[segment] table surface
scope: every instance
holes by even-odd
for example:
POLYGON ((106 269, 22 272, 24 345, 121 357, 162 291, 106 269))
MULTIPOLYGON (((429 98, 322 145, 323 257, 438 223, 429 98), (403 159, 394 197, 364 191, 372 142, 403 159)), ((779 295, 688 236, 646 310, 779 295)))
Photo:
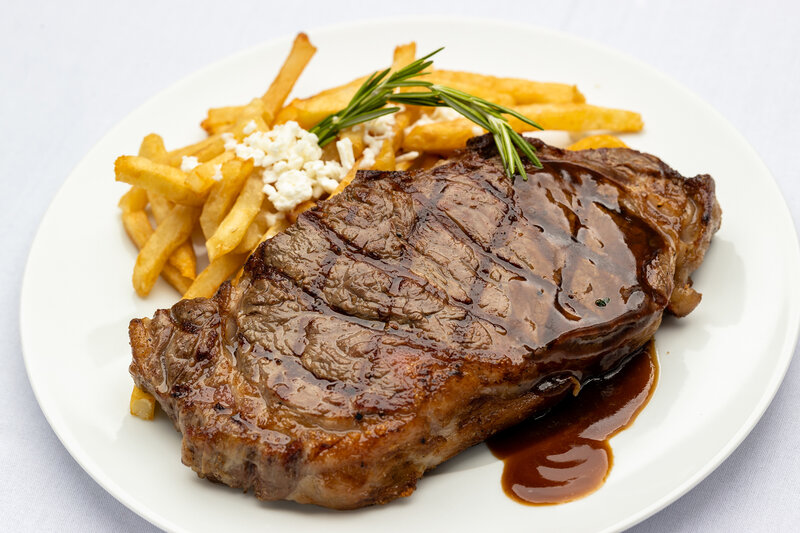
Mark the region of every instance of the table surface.
MULTIPOLYGON (((360 19, 429 13, 473 16, 522 21, 575 34, 610 46, 650 64, 688 87, 727 117, 749 140, 774 174, 796 222, 800 219, 800 181, 793 155, 798 153, 792 128, 800 117, 800 38, 796 28, 800 3, 776 0, 753 2, 692 1, 672 2, 574 0, 558 2, 493 0, 489 13, 485 0, 377 2, 284 2, 281 6, 254 1, 232 4, 198 0, 168 2, 18 2, 5 6, 0 26, 0 148, 0 280, 0 334, 6 343, 0 363, 0 403, 7 411, 0 421, 0 529, 11 531, 158 531, 109 495, 80 468, 61 445, 39 409, 25 374, 20 344, 18 311, 22 274, 31 241, 48 204, 73 167, 104 133, 147 99, 198 68, 262 41, 330 24, 360 19)), ((674 504, 632 529, 637 532, 715 531, 791 531, 800 525, 800 363, 795 360, 768 411, 746 440, 714 473, 674 504)))

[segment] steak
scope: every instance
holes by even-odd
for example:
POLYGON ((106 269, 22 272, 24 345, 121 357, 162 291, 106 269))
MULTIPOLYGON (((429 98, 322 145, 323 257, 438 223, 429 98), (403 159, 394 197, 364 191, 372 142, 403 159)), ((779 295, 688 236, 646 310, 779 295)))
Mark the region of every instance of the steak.
POLYGON ((185 300, 129 325, 133 357, 130 371, 137 385, 155 396, 182 435, 182 460, 201 477, 249 491, 264 500, 285 499, 343 509, 385 502, 411 494, 422 474, 459 452, 549 406, 610 370, 654 335, 665 310, 682 317, 701 300, 688 277, 699 266, 722 217, 710 175, 684 178, 655 157, 625 148, 566 152, 532 139, 544 168, 527 167, 528 181, 507 179, 490 136, 471 139, 467 148, 444 165, 428 170, 404 172, 361 171, 345 191, 302 214, 294 225, 257 248, 247 262, 238 285, 224 284, 213 298, 185 300))

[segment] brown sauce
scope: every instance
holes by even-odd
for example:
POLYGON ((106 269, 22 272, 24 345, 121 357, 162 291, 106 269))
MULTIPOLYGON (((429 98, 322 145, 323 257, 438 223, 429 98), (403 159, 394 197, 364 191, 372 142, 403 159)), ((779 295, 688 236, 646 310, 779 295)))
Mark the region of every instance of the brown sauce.
POLYGON ((602 379, 591 382, 584 386, 578 396, 567 398, 543 416, 533 418, 494 436, 488 442, 490 450, 505 463, 501 483, 507 495, 520 503, 535 505, 563 503, 584 497, 601 487, 612 467, 613 457, 608 440, 620 431, 630 426, 651 397, 658 377, 658 362, 652 339, 616 371, 602 379))

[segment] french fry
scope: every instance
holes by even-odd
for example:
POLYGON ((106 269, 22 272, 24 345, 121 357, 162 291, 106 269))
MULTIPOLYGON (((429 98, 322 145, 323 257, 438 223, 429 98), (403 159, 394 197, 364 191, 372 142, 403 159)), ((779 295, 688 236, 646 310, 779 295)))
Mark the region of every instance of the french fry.
POLYGON ((477 83, 468 77, 451 77, 443 76, 444 71, 434 70, 429 74, 423 77, 425 80, 454 88, 471 94, 500 105, 510 106, 516 104, 513 96, 502 90, 498 87, 489 83, 477 83))
POLYGON ((393 144, 392 148, 396 152, 401 148, 405 135, 405 130, 411 123, 412 113, 410 110, 406 110, 395 113, 394 117, 395 119, 393 129, 393 137, 392 135, 393 144))
POLYGON ((510 94, 514 99, 515 104, 521 105, 525 104, 544 103, 584 103, 587 101, 576 85, 530 81, 512 78, 500 78, 497 88, 510 94))
POLYGON ((232 252, 234 254, 240 254, 244 253, 248 254, 258 245, 268 228, 267 217, 268 214, 275 215, 270 208, 271 206, 268 201, 263 201, 268 206, 262 206, 261 210, 253 220, 241 241, 232 252))
POLYGON ((148 191, 147 195, 154 218, 157 224, 161 223, 169 214, 174 205, 164 197, 152 191, 148 191))
POLYGON ((115 162, 115 168, 116 180, 128 183, 157 193, 176 203, 190 205, 199 205, 203 203, 204 195, 202 191, 194 190, 190 187, 188 175, 176 168, 160 163, 156 163, 146 158, 137 156, 120 156, 115 162))
POLYGON ((184 156, 195 156, 201 164, 223 153, 225 150, 224 146, 225 142, 220 133, 212 135, 196 143, 168 152, 165 161, 168 165, 175 167, 180 167, 184 156))
POLYGON ((447 153, 459 148, 463 148, 466 144, 467 140, 476 135, 480 135, 483 131, 467 120, 458 119, 450 121, 438 122, 414 127, 404 138, 403 147, 404 151, 414 151, 440 153, 447 153))
POLYGON ((191 235, 192 229, 200 213, 200 208, 191 206, 177 205, 172 210, 169 215, 157 228, 141 249, 136 261, 133 276, 133 284, 136 291, 140 296, 146 296, 151 290, 170 255, 191 235))
MULTIPOLYGON (((190 239, 187 239, 171 254, 168 260, 170 264, 177 268, 181 275, 190 279, 194 279, 196 275, 196 256, 190 239)), ((162 196, 161 196, 149 190, 148 195, 153 216, 157 224, 160 224, 168 217, 174 205, 162 196)))
MULTIPOLYGON (((576 131, 605 130, 619 132, 633 132, 640 131, 643 126, 641 115, 632 111, 602 107, 591 105, 574 103, 576 104, 531 104, 513 107, 516 111, 540 124, 544 129, 576 131)), ((509 122, 516 131, 528 131, 532 128, 516 118, 511 117, 509 122)))
MULTIPOLYGON (((639 114, 631 111, 607 108, 583 104, 531 104, 520 106, 514 106, 513 109, 538 123, 545 129, 573 131, 606 130, 624 132, 641 130, 643 123, 639 114)), ((465 119, 427 124, 415 127, 405 138, 403 145, 404 151, 423 151, 439 153, 446 153, 463 147, 468 139, 478 133, 473 123, 465 119)), ((509 123, 516 131, 532 131, 532 126, 510 116, 509 123)))
POLYGON ((265 94, 261 98, 264 105, 263 118, 267 125, 271 125, 302 72, 317 50, 310 42, 307 35, 300 32, 295 39, 291 50, 281 69, 265 94))
POLYGON ((368 77, 362 77, 340 86, 323 91, 311 97, 303 99, 295 99, 277 114, 274 124, 282 124, 292 119, 305 129, 309 129, 317 123, 331 114, 341 110, 347 105, 355 93, 368 77))
POLYGON ((214 295, 221 284, 235 274, 247 258, 248 254, 226 254, 212 261, 197 277, 192 284, 184 294, 184 299, 188 299, 202 297, 210 297, 214 295))
POLYGON ((391 69, 394 72, 406 66, 414 61, 416 56, 416 45, 415 41, 410 43, 396 46, 393 57, 393 61, 391 69))
POLYGON ((207 190, 216 183, 215 177, 218 168, 227 162, 235 159, 234 152, 226 151, 206 162, 200 164, 192 170, 189 174, 190 181, 194 180, 202 190, 207 190))
MULTIPOLYGON (((196 257, 191 243, 187 239, 169 258, 169 263, 176 268, 182 277, 193 279, 196 274, 196 257)), ((139 156, 144 157, 156 162, 163 161, 166 157, 166 150, 162 138, 156 134, 148 134, 142 141, 139 151, 139 156)), ((158 225, 168 216, 173 206, 171 202, 159 194, 152 191, 147 191, 146 195, 151 207, 154 219, 158 225)))
POLYGON ((144 137, 141 143, 138 155, 149 159, 156 162, 161 162, 165 160, 167 154, 163 140, 159 135, 152 133, 144 137))
POLYGON ((146 208, 148 201, 147 191, 141 187, 133 186, 122 196, 118 203, 118 205, 123 212, 142 211, 146 208))
POLYGON ((206 242, 206 247, 211 261, 232 251, 239 244, 255 216, 259 213, 264 196, 262 176, 258 173, 252 173, 245 183, 238 198, 215 232, 206 242))
POLYGON ((253 121, 258 131, 267 131, 269 128, 263 117, 266 111, 265 105, 261 98, 255 98, 249 103, 242 107, 241 111, 234 123, 229 129, 236 139, 240 140, 248 135, 244 132, 248 125, 253 121))
POLYGON ((207 118, 201 122, 201 127, 210 135, 226 131, 235 123, 245 106, 227 106, 223 107, 208 109, 207 118))
POLYGON ((223 164, 221 168, 222 179, 213 186, 203 207, 199 220, 202 231, 206 239, 210 239, 215 232, 237 198, 248 176, 253 172, 253 160, 248 160, 244 162, 234 159, 223 164))
POLYGON ((413 163, 414 165, 414 160, 408 159, 409 160, 397 161, 396 160, 395 169, 396 170, 401 171, 405 171, 412 167, 413 163))
MULTIPOLYGON (((144 210, 124 211, 123 209, 122 218, 123 226, 133 243, 140 249, 144 247, 148 240, 153 235, 153 230, 148 217, 144 210)), ((192 282, 192 279, 185 277, 173 265, 166 264, 161 272, 161 276, 182 295, 188 289, 192 282)))
POLYGON ((394 143, 389 139, 382 141, 381 149, 375 158, 375 162, 372 166, 372 170, 390 171, 395 170, 395 154, 394 143))
POLYGON ((626 148, 628 147, 622 140, 617 137, 610 135, 600 134, 602 135, 594 135, 583 138, 567 147, 568 150, 578 150, 604 148, 626 148))
POLYGON ((144 420, 153 420, 155 411, 155 399, 153 396, 134 385, 131 395, 130 402, 130 414, 144 420))
POLYGON ((513 104, 550 103, 585 103, 585 98, 575 85, 557 83, 533 81, 515 78, 505 78, 459 71, 443 70, 435 70, 425 79, 457 88, 470 86, 474 87, 479 86, 492 88, 496 91, 511 96, 513 104))

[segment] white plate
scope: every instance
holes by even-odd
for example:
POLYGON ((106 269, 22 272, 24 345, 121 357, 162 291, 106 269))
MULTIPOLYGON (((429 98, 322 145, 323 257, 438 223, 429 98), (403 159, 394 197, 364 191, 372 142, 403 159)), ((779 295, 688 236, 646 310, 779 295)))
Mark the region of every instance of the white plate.
POLYGON ((686 320, 667 319, 656 337, 661 359, 661 380, 654 397, 633 426, 612 440, 616 463, 604 487, 585 499, 559 506, 527 507, 510 501, 499 488, 502 464, 480 445, 423 478, 412 497, 387 505, 347 513, 294 504, 258 502, 253 496, 203 481, 180 463, 180 438, 163 415, 152 424, 127 415, 130 387, 127 324, 132 317, 146 316, 174 302, 174 294, 163 284, 145 301, 134 296, 129 278, 136 253, 119 224, 116 202, 126 187, 113 181, 113 161, 118 154, 134 153, 143 134, 159 131, 171 147, 202 138, 198 123, 208 107, 245 102, 263 91, 288 51, 288 38, 254 48, 211 66, 171 87, 135 111, 95 146, 72 173, 45 215, 30 253, 22 291, 21 332, 29 378, 44 414, 67 449, 90 475, 120 501, 155 524, 171 531, 270 530, 380 531, 517 529, 547 531, 611 531, 628 527, 667 505, 700 481, 734 450, 761 416, 779 386, 793 351, 800 319, 799 256, 796 237, 788 211, 767 169, 744 139, 721 116, 682 87, 647 66, 595 44, 551 31, 498 22, 426 18, 352 25, 310 32, 319 51, 295 91, 304 96, 388 64, 394 44, 416 40, 422 53, 446 44, 436 63, 442 67, 578 83, 591 103, 635 109, 643 113, 647 130, 627 139, 634 147, 657 154, 683 174, 709 173, 715 176, 724 222, 695 280, 705 299, 686 320))

